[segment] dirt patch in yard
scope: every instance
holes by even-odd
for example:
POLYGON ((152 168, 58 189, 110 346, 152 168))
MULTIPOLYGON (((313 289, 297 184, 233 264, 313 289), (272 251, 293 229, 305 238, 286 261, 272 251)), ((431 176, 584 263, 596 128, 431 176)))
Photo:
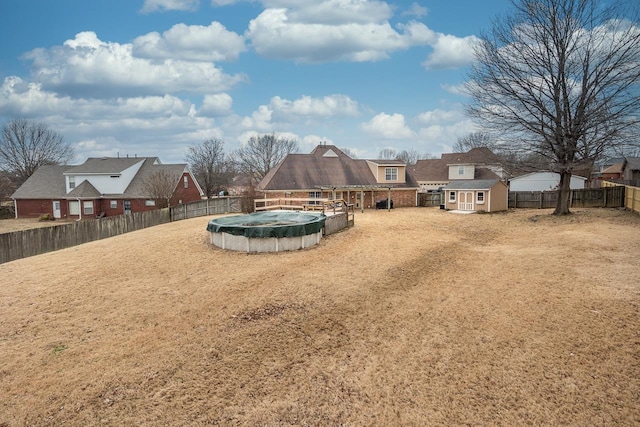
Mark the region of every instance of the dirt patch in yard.
POLYGON ((550 211, 526 210, 496 214, 458 215, 431 208, 357 212, 355 227, 324 239, 314 248, 293 252, 260 255, 229 252, 210 246, 205 229, 208 217, 182 221, 0 265, 0 344, 0 425, 461 425, 560 425, 632 425, 640 423, 640 216, 620 210, 577 210, 570 217, 550 217, 550 211))

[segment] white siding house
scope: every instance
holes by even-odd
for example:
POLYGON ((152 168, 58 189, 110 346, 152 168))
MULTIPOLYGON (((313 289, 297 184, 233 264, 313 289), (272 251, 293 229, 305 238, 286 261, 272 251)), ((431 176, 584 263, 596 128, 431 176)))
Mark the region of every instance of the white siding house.
MULTIPOLYGON (((535 172, 513 178, 509 182, 510 191, 551 191, 559 189, 560 175, 559 173, 544 171, 546 172, 535 172)), ((570 189, 584 189, 585 187, 586 178, 575 175, 571 177, 570 189)))

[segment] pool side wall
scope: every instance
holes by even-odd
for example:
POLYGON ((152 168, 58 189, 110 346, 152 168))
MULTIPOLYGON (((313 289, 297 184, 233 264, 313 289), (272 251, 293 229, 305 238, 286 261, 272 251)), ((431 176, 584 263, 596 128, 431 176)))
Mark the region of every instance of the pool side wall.
POLYGON ((212 244, 223 249, 248 252, 277 252, 295 250, 310 247, 320 242, 322 235, 322 231, 318 231, 320 232, 304 236, 279 238, 272 237, 270 238, 247 238, 243 236, 237 236, 222 232, 210 232, 212 244))

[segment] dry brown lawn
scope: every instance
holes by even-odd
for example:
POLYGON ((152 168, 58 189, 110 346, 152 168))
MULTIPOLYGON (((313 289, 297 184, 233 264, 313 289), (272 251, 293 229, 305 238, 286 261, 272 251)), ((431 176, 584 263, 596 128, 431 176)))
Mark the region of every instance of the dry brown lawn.
POLYGON ((570 217, 552 217, 549 211, 520 210, 502 214, 458 215, 431 208, 357 212, 355 227, 322 240, 318 246, 303 251, 261 255, 227 252, 210 246, 205 228, 208 218, 199 218, 160 226, 55 252, 0 265, 0 426, 45 425, 156 425, 189 426, 214 425, 363 425, 639 425, 640 419, 640 216, 620 210, 578 210, 570 217))

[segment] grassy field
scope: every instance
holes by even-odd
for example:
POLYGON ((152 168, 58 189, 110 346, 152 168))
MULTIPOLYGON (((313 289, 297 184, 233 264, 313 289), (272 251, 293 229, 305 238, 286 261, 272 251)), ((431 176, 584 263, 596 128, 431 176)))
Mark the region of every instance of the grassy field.
POLYGON ((211 425, 639 425, 640 415, 640 216, 620 210, 599 209, 577 210, 569 217, 552 217, 549 211, 527 210, 496 214, 458 215, 431 208, 357 212, 353 228, 324 239, 313 249, 277 254, 230 253, 210 246, 205 229, 208 217, 167 224, 92 243, 0 265, 0 426, 45 425, 167 425, 188 426, 211 425))

